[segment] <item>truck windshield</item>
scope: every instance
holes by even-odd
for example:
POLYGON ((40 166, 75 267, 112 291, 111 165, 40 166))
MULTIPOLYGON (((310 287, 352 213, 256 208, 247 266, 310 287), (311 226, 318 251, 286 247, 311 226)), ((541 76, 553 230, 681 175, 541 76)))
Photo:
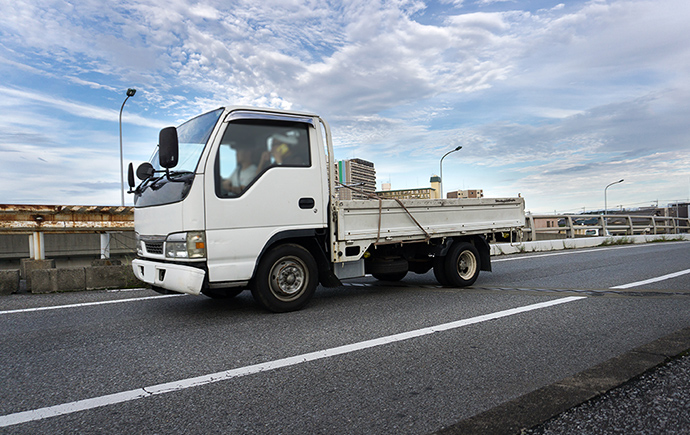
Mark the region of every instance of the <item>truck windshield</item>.
MULTIPOLYGON (((179 148, 178 163, 174 168, 170 168, 170 179, 166 176, 155 176, 146 181, 142 186, 139 193, 135 194, 134 203, 138 207, 167 204, 183 200, 187 195, 194 180, 194 176, 202 153, 218 120, 225 109, 221 108, 196 117, 180 125, 177 129, 179 148)), ((150 161, 156 171, 162 170, 159 163, 158 152, 157 149, 150 161)))
MULTIPOLYGON (((222 108, 196 117, 180 125, 177 129, 179 148, 178 164, 170 170, 177 172, 195 172, 201 154, 218 120, 224 109, 222 108)), ((156 170, 161 170, 158 159, 158 151, 156 151, 151 159, 151 163, 156 170)))

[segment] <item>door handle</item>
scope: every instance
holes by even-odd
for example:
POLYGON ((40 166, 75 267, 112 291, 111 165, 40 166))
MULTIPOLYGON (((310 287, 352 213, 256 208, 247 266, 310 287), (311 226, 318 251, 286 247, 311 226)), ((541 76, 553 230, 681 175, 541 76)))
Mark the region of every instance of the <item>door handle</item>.
POLYGON ((315 204, 315 200, 312 198, 300 198, 299 201, 299 207, 302 209, 310 209, 314 208, 315 204))

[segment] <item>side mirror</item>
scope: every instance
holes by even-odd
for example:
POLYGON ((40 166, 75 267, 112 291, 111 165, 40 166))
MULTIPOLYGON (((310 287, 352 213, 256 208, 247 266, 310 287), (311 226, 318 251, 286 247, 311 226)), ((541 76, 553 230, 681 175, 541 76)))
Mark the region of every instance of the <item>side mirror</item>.
POLYGON ((133 163, 130 162, 128 166, 128 185, 130 189, 130 191, 134 189, 135 185, 133 163))
POLYGON ((144 162, 138 167, 136 172, 137 178, 138 178, 143 181, 144 181, 150 178, 154 175, 154 167, 148 162, 144 162))
POLYGON ((175 167, 178 162, 178 139, 177 132, 175 127, 168 127, 161 130, 159 136, 159 163, 161 167, 167 169, 175 167))

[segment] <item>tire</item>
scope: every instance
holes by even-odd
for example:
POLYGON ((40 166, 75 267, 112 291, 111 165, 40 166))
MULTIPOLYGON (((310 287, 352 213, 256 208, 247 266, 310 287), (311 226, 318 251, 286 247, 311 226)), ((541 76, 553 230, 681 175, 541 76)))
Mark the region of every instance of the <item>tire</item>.
POLYGON ((372 276, 378 280, 383 281, 399 281, 403 279, 407 274, 407 270, 403 272, 381 273, 372 273, 372 276))
POLYGON ((446 256, 438 256, 434 257, 433 268, 433 272, 436 279, 442 286, 450 286, 451 284, 447 277, 445 268, 445 264, 446 256))
POLYGON ((240 288, 216 289, 207 289, 202 292, 204 295, 213 299, 230 299, 235 297, 246 289, 240 287, 240 288))
POLYGON ((479 254, 476 248, 472 244, 465 242, 460 242, 452 245, 445 259, 444 266, 446 278, 451 286, 464 287, 472 285, 476 280, 479 274, 481 266, 479 254))
POLYGON ((286 312, 298 310, 308 303, 314 293, 318 283, 318 270, 316 262, 310 253, 304 247, 294 244, 285 244, 276 247, 267 252, 261 260, 252 283, 252 294, 255 300, 266 309, 273 312, 286 312))

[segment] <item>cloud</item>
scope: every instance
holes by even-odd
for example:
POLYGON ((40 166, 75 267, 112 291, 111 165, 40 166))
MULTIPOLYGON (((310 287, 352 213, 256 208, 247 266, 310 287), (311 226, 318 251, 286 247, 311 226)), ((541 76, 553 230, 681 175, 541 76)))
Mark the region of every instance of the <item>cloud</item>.
MULTIPOLYGON (((191 2, 184 0, 123 2, 36 0, 7 4, 0 19, 0 68, 7 79, 0 89, 1 125, 0 154, 31 157, 37 166, 46 162, 80 168, 88 181, 71 180, 56 172, 50 173, 75 192, 102 176, 119 178, 117 162, 105 157, 113 174, 94 174, 75 157, 53 152, 88 143, 104 149, 117 143, 117 131, 112 129, 127 87, 137 87, 136 105, 129 103, 123 119, 138 136, 130 141, 132 153, 144 157, 157 129, 227 103, 305 110, 319 113, 331 121, 339 155, 370 159, 386 171, 424 181, 438 166, 438 154, 462 144, 463 172, 489 191, 529 191, 535 197, 552 204, 538 189, 551 177, 561 189, 541 188, 574 201, 588 185, 594 190, 606 172, 635 170, 642 177, 659 175, 665 158, 686 162, 690 48, 683 40, 690 3, 679 0, 631 0, 577 1, 542 9, 529 9, 535 2, 442 0, 440 4, 415 0, 324 2, 314 0, 220 1, 191 2), (654 163, 645 170, 645 158, 654 163)), ((687 174, 687 168, 673 164, 665 168, 687 174)), ((22 167, 32 173, 43 166, 22 167)))
MULTIPOLYGON (((86 104, 63 99, 56 98, 46 94, 0 86, 0 94, 25 101, 29 101, 54 108, 82 118, 87 118, 97 120, 116 122, 119 118, 119 109, 105 109, 101 107, 86 104)), ((157 128, 161 128, 163 122, 129 114, 123 114, 123 122, 127 122, 133 124, 148 127, 157 128)))

